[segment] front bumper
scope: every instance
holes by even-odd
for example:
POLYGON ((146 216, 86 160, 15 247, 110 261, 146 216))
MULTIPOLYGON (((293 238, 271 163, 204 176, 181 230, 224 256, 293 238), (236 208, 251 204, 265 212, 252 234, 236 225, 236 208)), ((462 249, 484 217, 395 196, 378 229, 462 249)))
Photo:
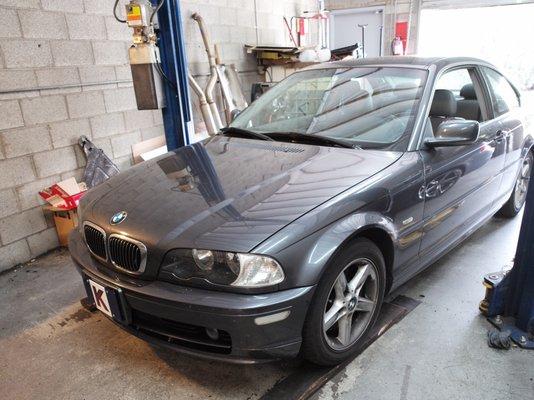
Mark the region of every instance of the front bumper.
POLYGON ((154 344, 171 348, 180 352, 208 358, 240 363, 251 363, 296 356, 300 350, 302 327, 315 287, 304 287, 264 294, 249 295, 215 291, 176 285, 165 282, 133 280, 129 276, 122 279, 117 273, 113 276, 107 273, 101 264, 91 256, 79 232, 74 230, 69 239, 69 249, 73 260, 87 287, 87 278, 95 281, 115 293, 121 316, 112 320, 128 332, 154 344), (281 321, 258 325, 257 318, 286 312, 290 314, 281 321), (206 328, 217 329, 221 336, 217 341, 207 336, 206 328))

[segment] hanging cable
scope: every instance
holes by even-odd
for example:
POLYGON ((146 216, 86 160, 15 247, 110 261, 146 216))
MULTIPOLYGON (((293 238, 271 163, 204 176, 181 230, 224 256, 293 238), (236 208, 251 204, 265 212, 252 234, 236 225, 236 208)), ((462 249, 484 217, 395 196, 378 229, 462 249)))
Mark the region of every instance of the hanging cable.
POLYGON ((172 81, 166 74, 163 70, 162 67, 161 60, 159 56, 159 52, 157 52, 156 55, 156 60, 154 64, 154 66, 156 70, 161 77, 165 82, 165 83, 171 87, 176 94, 178 94, 178 88, 175 82, 172 81))
POLYGON ((160 1, 153 11, 150 17, 149 21, 149 25, 152 25, 154 17, 164 4, 165 0, 160 0, 160 1))
POLYGON ((114 6, 113 10, 113 14, 116 20, 121 23, 126 23, 126 20, 120 19, 117 14, 117 8, 119 1, 120 0, 116 0, 114 6))
POLYGON ((176 85, 173 81, 171 81, 169 77, 166 75, 161 66, 157 61, 155 64, 154 64, 157 71, 167 84, 177 93, 178 91, 178 89, 176 85))

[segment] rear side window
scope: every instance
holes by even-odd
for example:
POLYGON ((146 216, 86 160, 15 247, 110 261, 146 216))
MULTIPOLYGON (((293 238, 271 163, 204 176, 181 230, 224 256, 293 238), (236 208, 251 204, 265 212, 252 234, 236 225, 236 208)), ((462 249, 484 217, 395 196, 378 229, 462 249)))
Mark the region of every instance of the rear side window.
POLYGON ((504 114, 520 106, 520 102, 517 94, 506 78, 495 70, 483 66, 483 71, 489 84, 493 110, 496 118, 497 117, 504 114))
POLYGON ((469 70, 466 68, 460 68, 462 69, 457 69, 447 72, 441 76, 436 85, 436 89, 447 90, 452 91, 455 96, 459 99, 461 96, 462 88, 466 87, 466 85, 473 85, 469 70))

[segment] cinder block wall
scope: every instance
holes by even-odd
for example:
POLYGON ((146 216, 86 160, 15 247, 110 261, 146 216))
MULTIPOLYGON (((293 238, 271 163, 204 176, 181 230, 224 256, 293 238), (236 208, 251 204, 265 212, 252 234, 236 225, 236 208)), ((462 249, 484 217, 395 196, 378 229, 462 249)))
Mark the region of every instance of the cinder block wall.
MULTIPOLYGON (((112 15, 113 0, 0 0, 0 271, 29 260, 57 246, 57 239, 52 220, 42 212, 38 190, 72 176, 80 178, 86 161, 76 143, 80 135, 87 135, 123 169, 132 165, 131 144, 163 134, 162 120, 160 111, 137 111, 126 54, 132 32, 123 24, 119 24, 112 15)), ((315 8, 315 0, 258 0, 256 11, 253 0, 199 0, 181 2, 190 68, 203 86, 208 72, 206 57, 197 25, 190 18, 191 12, 200 11, 208 25, 214 42, 221 44, 222 56, 226 63, 236 63, 247 93, 252 82, 260 80, 254 59, 243 52, 243 43, 255 44, 257 35, 263 44, 288 43, 281 16, 292 16, 301 11, 315 8), (258 18, 258 33, 255 27, 255 14, 258 18)))

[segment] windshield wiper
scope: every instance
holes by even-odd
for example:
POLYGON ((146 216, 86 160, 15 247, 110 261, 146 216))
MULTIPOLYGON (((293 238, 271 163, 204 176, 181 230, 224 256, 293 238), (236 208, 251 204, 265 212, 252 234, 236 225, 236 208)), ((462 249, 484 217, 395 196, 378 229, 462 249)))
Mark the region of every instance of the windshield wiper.
POLYGON ((265 134, 266 136, 280 140, 284 141, 307 142, 341 147, 345 148, 360 149, 362 148, 347 140, 342 139, 316 135, 300 133, 298 132, 270 132, 265 134))
POLYGON ((228 126, 230 127, 225 127, 220 130, 222 134, 230 136, 234 135, 242 137, 250 137, 262 140, 271 141, 275 140, 274 139, 268 136, 261 133, 235 127, 234 127, 228 126))

